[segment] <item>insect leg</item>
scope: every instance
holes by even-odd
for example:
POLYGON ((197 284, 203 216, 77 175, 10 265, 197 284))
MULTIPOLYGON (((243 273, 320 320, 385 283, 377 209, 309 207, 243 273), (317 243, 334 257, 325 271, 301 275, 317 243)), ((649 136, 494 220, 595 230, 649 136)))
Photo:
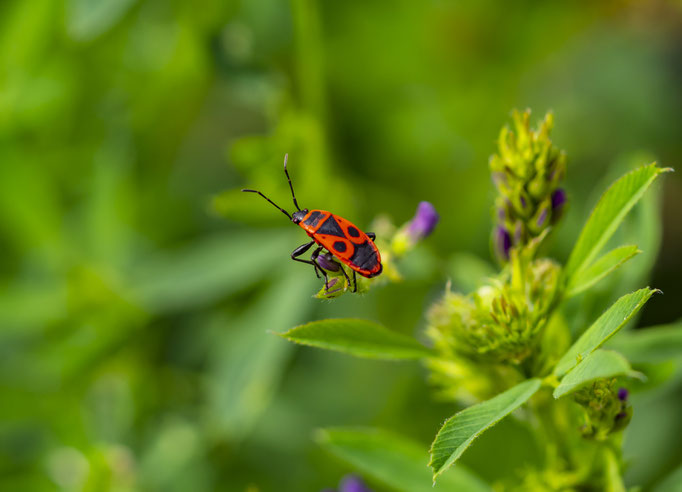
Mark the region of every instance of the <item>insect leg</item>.
POLYGON ((353 283, 354 287, 353 291, 354 293, 357 292, 357 281, 356 272, 357 271, 353 270, 353 283))
POLYGON ((367 232, 366 235, 374 242, 376 238, 376 234, 372 232, 367 232))
MULTIPOLYGON (((324 277, 325 281, 325 292, 327 291, 328 283, 328 276, 326 272, 323 268, 321 268, 317 261, 317 258, 324 247, 320 246, 316 249, 315 249, 311 256, 311 261, 315 267, 316 273, 317 275, 317 270, 319 269, 322 273, 324 277)), ((318 273, 318 277, 319 279, 319 275, 318 273)))
POLYGON ((309 250, 312 245, 315 244, 315 240, 310 242, 302 245, 295 249, 291 254, 292 260, 304 263, 313 265, 315 269, 316 276, 319 278, 318 270, 319 266, 315 262, 298 258, 300 256, 309 250))

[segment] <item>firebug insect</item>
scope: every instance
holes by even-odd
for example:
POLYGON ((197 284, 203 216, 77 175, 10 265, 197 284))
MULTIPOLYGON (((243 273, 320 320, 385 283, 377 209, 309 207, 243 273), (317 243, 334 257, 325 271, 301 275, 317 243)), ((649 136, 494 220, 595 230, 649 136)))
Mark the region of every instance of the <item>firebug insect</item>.
MULTIPOLYGON (((291 258, 295 261, 313 265, 317 277, 320 271, 325 279, 325 289, 328 284, 327 272, 320 265, 318 259, 321 253, 325 248, 334 257, 353 270, 353 292, 357 292, 357 285, 356 272, 367 278, 377 277, 382 271, 381 257, 378 249, 374 243, 376 237, 375 233, 365 233, 349 221, 339 216, 327 211, 315 209, 300 209, 295 196, 293 186, 287 170, 288 153, 284 159, 284 171, 287 177, 296 211, 290 214, 258 190, 242 189, 243 192, 257 193, 286 215, 290 220, 301 227, 313 240, 296 248, 291 254, 291 258), (309 260, 298 258, 316 244, 318 246, 313 252, 309 260)), ((349 284, 351 283, 347 273, 337 262, 338 267, 335 271, 341 270, 349 284)), ((333 264, 332 260, 327 253, 324 260, 326 265, 333 264)))

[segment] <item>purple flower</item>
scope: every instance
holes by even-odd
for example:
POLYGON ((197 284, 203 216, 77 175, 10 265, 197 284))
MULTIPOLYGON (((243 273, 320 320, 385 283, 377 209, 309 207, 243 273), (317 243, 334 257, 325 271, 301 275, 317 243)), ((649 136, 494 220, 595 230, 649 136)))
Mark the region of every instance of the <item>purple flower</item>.
POLYGON ((619 400, 624 402, 625 401, 627 400, 629 393, 627 389, 623 387, 622 387, 618 389, 618 391, 617 395, 619 400))
MULTIPOLYGON (((372 492, 364 483, 360 478, 354 475, 348 475, 342 479, 339 485, 338 492, 367 492, 372 492)), ((337 492, 331 489, 325 489, 320 492, 337 492)))
POLYGON ((501 259, 507 261, 509 258, 509 252, 511 248, 512 244, 511 236, 510 235, 506 228, 502 226, 497 226, 494 239, 496 252, 501 259))
POLYGON ((432 233, 432 232, 439 220, 439 216, 432 204, 423 200, 418 205, 416 213, 408 227, 408 233, 412 239, 416 241, 423 239, 432 233))

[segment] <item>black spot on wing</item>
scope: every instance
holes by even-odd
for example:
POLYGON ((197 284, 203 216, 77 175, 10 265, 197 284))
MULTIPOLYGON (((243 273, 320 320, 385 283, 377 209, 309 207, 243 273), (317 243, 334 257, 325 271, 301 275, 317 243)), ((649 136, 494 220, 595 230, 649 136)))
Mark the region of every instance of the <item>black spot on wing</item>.
POLYGON ((341 253, 345 252, 347 247, 346 246, 345 242, 341 241, 335 241, 333 245, 333 249, 341 253))
POLYGON ((324 215, 324 214, 318 211, 315 211, 311 212, 310 217, 304 221, 304 225, 305 224, 309 226, 314 227, 324 215))
POLYGON ((371 244, 367 240, 365 242, 359 245, 355 245, 355 250, 350 259, 352 264, 362 269, 370 270, 373 269, 378 262, 378 258, 376 252, 371 244))
POLYGON ((358 229, 353 226, 349 226, 347 230, 349 236, 356 238, 360 236, 360 233, 358 229))
POLYGON ((332 215, 330 215, 321 225, 316 232, 318 234, 331 235, 344 238, 345 236, 341 228, 332 215))

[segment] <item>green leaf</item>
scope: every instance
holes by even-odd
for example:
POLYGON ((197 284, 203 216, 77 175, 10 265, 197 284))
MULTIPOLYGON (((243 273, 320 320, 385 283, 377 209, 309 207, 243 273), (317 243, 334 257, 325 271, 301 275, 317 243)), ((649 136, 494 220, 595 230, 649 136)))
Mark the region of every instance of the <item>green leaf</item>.
POLYGON ((527 401, 540 387, 541 383, 540 379, 530 379, 519 384, 487 401, 469 407, 449 418, 440 429, 431 447, 431 460, 429 464, 433 470, 433 479, 435 484, 436 478, 455 462, 471 444, 475 438, 527 401))
POLYGON ((291 329, 280 336, 299 344, 329 349, 361 357, 380 359, 416 359, 431 356, 432 352, 412 338, 402 334, 394 332, 377 323, 371 321, 358 319, 328 319, 308 323, 291 329))
POLYGON ((589 288, 618 268, 628 260, 641 252, 636 246, 630 245, 616 248, 605 254, 591 265, 573 275, 567 289, 566 297, 571 297, 580 293, 589 288))
POLYGON ((474 492, 492 492, 492 488, 462 465, 452 468, 448 473, 444 474, 436 486, 432 485, 431 474, 425 465, 427 458, 425 446, 401 436, 378 429, 357 429, 337 428, 320 430, 316 436, 319 444, 329 452, 349 463, 363 473, 398 491, 405 492, 421 492, 463 490, 474 492))
POLYGON ((621 332, 607 343, 609 347, 622 353, 634 364, 640 364, 659 363, 682 357, 682 321, 675 324, 625 331, 621 332))
POLYGON ((618 180, 604 193, 589 217, 575 245, 565 268, 565 274, 569 284, 572 283, 572 277, 590 264, 616 230, 626 215, 642 196, 646 190, 658 175, 671 169, 658 168, 654 163, 640 168, 626 174, 618 180))
POLYGON ((597 379, 604 378, 609 378, 624 375, 628 375, 634 377, 642 377, 642 375, 632 370, 629 363, 626 358, 616 352, 600 349, 591 353, 581 362, 564 376, 560 383, 553 393, 554 398, 558 398, 571 393, 583 386, 597 379))
POLYGON ((658 291, 647 287, 626 295, 617 300, 614 304, 595 321, 567 351, 557 364, 554 370, 554 375, 561 377, 573 368, 577 363, 599 347, 612 336, 637 313, 653 294, 658 291))

